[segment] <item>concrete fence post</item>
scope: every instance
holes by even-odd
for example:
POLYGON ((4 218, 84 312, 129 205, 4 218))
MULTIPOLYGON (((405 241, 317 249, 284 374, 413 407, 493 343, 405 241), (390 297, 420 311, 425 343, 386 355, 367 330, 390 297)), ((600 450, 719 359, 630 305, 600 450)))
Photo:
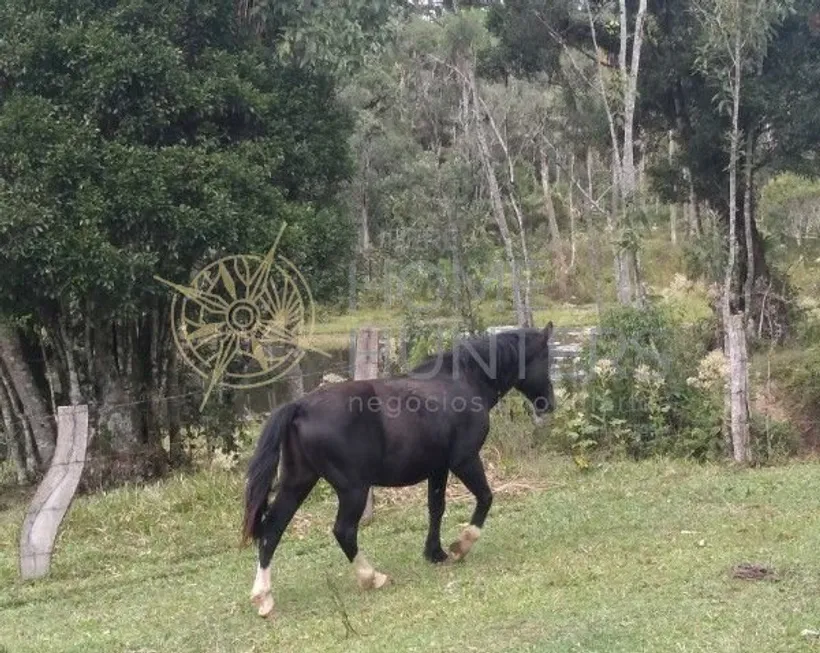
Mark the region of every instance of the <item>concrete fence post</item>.
POLYGON ((21 531, 20 546, 20 573, 24 580, 45 576, 49 571, 54 545, 60 525, 72 502, 84 468, 88 443, 88 406, 84 405, 58 406, 56 448, 47 473, 38 487, 26 513, 21 531))

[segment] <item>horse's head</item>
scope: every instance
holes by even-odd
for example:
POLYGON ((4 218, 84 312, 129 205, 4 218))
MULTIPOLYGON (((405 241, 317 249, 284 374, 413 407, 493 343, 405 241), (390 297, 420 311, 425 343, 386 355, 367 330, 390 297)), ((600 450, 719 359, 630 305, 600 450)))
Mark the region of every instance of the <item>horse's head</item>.
POLYGON ((550 376, 549 343, 553 328, 551 320, 543 330, 525 332, 525 364, 523 368, 523 378, 519 378, 514 387, 528 398, 533 405, 536 417, 541 418, 544 414, 554 411, 556 407, 553 388, 550 376))

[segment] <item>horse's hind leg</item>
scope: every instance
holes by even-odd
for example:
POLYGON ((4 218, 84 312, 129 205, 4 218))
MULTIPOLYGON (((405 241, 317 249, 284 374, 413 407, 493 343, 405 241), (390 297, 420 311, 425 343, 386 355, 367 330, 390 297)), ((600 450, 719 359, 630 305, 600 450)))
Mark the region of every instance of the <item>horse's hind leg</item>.
POLYGON ((488 484, 481 458, 477 455, 452 470, 454 473, 476 498, 476 505, 468 527, 463 531, 458 540, 452 543, 449 548, 452 559, 461 560, 466 556, 474 544, 479 538, 493 499, 492 492, 488 484))
POLYGON ((334 535, 340 547, 354 567, 355 574, 359 585, 362 589, 381 588, 388 580, 386 575, 375 570, 359 551, 357 540, 359 524, 367 501, 368 487, 363 488, 349 488, 342 490, 337 489, 339 504, 336 521, 333 530, 334 535))
POLYGON ((273 502, 266 512, 262 524, 262 535, 259 541, 257 573, 251 593, 251 602, 257 606, 259 615, 265 617, 273 611, 274 603, 271 592, 270 565, 274 553, 286 528, 301 504, 310 493, 319 478, 310 474, 296 480, 284 478, 273 502))

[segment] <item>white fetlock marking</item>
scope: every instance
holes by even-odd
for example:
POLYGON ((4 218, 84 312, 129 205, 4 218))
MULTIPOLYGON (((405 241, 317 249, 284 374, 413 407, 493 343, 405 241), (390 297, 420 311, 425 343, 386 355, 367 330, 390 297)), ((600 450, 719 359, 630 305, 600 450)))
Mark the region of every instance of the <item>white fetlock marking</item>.
POLYGON ((388 577, 384 574, 375 570, 363 555, 359 552, 356 556, 353 561, 354 570, 359 587, 363 589, 377 589, 382 587, 386 584, 388 577))
POLYGON ((263 617, 267 617, 273 611, 274 605, 274 601, 271 594, 270 567, 263 569, 258 565, 254 583, 251 592, 251 602, 258 607, 258 614, 263 617))
POLYGON ((363 555, 359 551, 353 561, 354 570, 358 584, 362 587, 368 587, 372 582, 375 575, 375 571, 374 569, 363 555))
POLYGON ((480 537, 481 533, 481 529, 474 525, 469 525, 462 533, 461 538, 462 542, 469 543, 470 546, 477 541, 480 537))
POLYGON ((270 592, 271 588, 270 573, 270 567, 263 569, 258 564, 255 580, 252 588, 251 595, 253 597, 261 595, 270 592))
POLYGON ((452 559, 459 560, 467 555, 476 541, 480 538, 481 533, 481 529, 474 525, 470 525, 463 530, 458 540, 451 546, 450 555, 452 559))

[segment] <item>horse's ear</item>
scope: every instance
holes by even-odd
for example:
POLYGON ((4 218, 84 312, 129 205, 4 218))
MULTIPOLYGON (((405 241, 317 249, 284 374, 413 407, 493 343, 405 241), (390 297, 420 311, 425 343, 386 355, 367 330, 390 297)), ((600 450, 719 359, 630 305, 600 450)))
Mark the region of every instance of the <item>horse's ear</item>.
POLYGON ((551 336, 553 331, 553 322, 549 321, 545 327, 543 331, 544 334, 548 341, 551 336))

